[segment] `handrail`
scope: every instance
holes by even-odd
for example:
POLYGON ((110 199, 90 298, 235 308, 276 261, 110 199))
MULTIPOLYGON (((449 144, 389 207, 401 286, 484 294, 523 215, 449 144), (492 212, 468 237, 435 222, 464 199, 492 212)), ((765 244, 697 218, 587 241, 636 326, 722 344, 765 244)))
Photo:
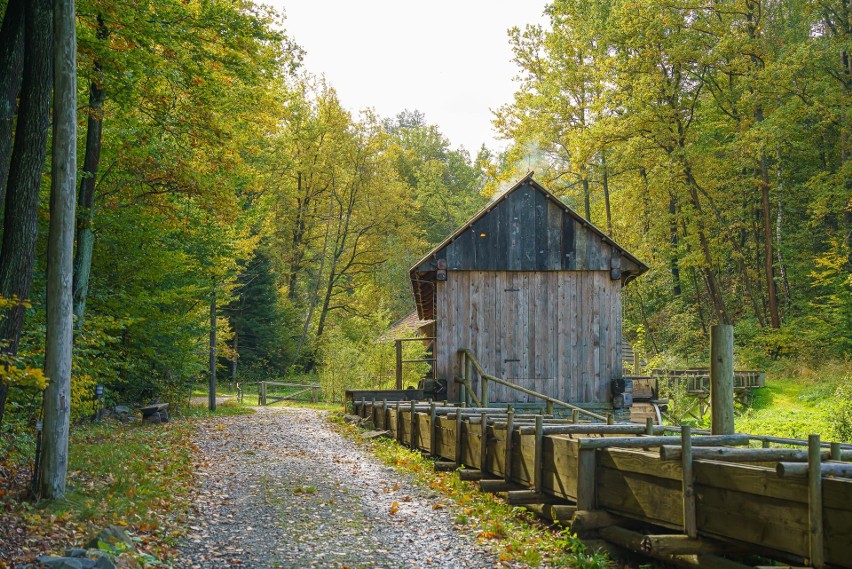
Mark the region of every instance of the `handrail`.
POLYGON ((481 406, 487 406, 487 383, 491 381, 543 400, 547 403, 548 411, 552 410, 553 405, 561 406, 601 421, 608 422, 609 418, 538 392, 528 389, 498 377, 486 373, 479 363, 474 354, 468 348, 462 348, 457 351, 461 358, 460 362, 462 374, 461 382, 457 377, 456 382, 463 384, 475 399, 476 398, 470 383, 471 374, 467 364, 471 364, 481 376, 480 396, 477 404, 481 406))

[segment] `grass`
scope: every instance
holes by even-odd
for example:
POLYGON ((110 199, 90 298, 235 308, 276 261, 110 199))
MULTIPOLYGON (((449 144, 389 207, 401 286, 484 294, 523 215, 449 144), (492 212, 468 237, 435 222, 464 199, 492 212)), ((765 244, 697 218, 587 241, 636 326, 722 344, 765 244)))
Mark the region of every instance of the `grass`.
MULTIPOLYGON (((379 438, 365 443, 383 462, 401 471, 412 474, 417 482, 441 494, 444 498, 433 507, 449 509, 456 524, 474 530, 480 541, 488 544, 503 561, 519 561, 531 566, 566 567, 581 569, 601 569, 612 566, 608 558, 604 553, 587 551, 585 545, 574 535, 563 529, 556 529, 546 526, 533 514, 524 508, 510 506, 489 493, 480 492, 474 484, 460 480, 456 472, 435 472, 432 461, 392 440, 379 438)), ((342 433, 360 442, 359 429, 343 423, 337 416, 332 419, 342 433)))
POLYGON ((737 432, 807 439, 808 434, 820 434, 824 440, 838 440, 850 442, 847 431, 839 422, 845 410, 852 408, 852 402, 842 395, 838 395, 838 388, 852 378, 849 366, 846 362, 831 362, 814 369, 806 366, 788 364, 776 370, 769 370, 767 374, 766 387, 753 392, 749 407, 736 420, 737 432))
POLYGON ((62 553, 68 547, 81 546, 100 530, 109 525, 124 526, 137 542, 138 553, 132 556, 143 566, 155 566, 176 558, 175 546, 186 530, 187 515, 196 483, 191 436, 194 429, 192 419, 253 413, 252 409, 235 401, 227 401, 218 405, 215 413, 209 412, 205 406, 193 405, 175 411, 172 421, 155 425, 109 421, 73 425, 70 439, 66 497, 61 501, 33 503, 26 498, 32 468, 0 462, 0 540, 6 547, 0 548, 0 568, 33 561, 33 556, 46 552, 62 553))

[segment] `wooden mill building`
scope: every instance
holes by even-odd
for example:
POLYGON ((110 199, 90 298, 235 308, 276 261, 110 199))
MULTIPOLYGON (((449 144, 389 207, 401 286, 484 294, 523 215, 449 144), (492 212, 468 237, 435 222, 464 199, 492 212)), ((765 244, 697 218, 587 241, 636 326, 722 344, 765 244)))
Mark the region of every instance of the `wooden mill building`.
MULTIPOLYGON (((452 380, 460 374, 458 349, 471 349, 485 372, 546 395, 590 409, 611 407, 611 381, 622 378, 622 287, 649 268, 534 180, 530 173, 444 240, 409 271, 419 320, 434 321, 434 353, 437 377, 447 381, 449 400, 460 399, 460 387, 452 380)), ((489 399, 492 403, 532 404, 538 400, 503 385, 491 384, 489 399)), ((479 389, 475 377, 473 387, 479 389)))

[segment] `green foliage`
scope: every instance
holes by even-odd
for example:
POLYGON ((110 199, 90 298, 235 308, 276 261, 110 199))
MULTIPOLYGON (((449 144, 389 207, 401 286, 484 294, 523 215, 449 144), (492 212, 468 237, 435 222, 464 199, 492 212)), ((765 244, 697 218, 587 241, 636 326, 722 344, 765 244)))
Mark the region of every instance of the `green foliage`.
POLYGON ((749 365, 763 365, 779 358, 842 358, 849 352, 851 311, 849 235, 852 155, 848 110, 852 97, 841 61, 851 36, 844 9, 836 0, 740 3, 733 0, 697 5, 679 1, 663 4, 650 0, 558 0, 547 7, 548 24, 509 31, 521 83, 512 103, 499 109, 494 125, 514 141, 487 190, 491 192, 533 166, 539 179, 649 265, 651 271, 625 289, 625 330, 645 326, 650 349, 686 360, 705 360, 709 326, 720 321, 737 324, 737 340, 749 365), (770 285, 777 291, 777 311, 768 302, 770 285), (782 326, 772 324, 776 312, 782 326))
POLYGON ((831 422, 834 432, 834 436, 836 440, 847 442, 852 442, 852 375, 846 375, 833 393, 833 402, 831 406, 831 422))
MULTIPOLYGON (((379 317, 366 320, 354 319, 341 323, 330 330, 321 352, 321 362, 319 378, 326 400, 333 402, 342 402, 347 389, 394 389, 396 380, 396 365, 395 344, 392 338, 379 337, 387 328, 387 320, 379 317)), ((416 386, 429 370, 428 364, 403 364, 403 387, 416 386)), ((420 342, 403 342, 403 359, 420 359, 426 357, 425 349, 420 342)))

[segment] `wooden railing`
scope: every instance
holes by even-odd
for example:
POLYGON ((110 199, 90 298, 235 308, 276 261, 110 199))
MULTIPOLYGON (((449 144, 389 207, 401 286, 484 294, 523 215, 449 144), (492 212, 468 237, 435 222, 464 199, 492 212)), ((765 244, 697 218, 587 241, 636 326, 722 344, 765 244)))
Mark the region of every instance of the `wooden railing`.
POLYGON ((456 377, 456 382, 462 385, 464 390, 462 400, 466 402, 468 393, 477 407, 487 407, 489 383, 493 382, 539 399, 545 402, 547 415, 552 414, 554 405, 569 409, 576 414, 581 414, 597 420, 609 423, 613 422, 612 415, 604 416, 538 392, 523 387, 485 372, 473 353, 469 349, 463 348, 458 351, 461 377, 456 377), (480 376, 480 393, 478 398, 472 386, 473 368, 480 376))
POLYGON ((317 402, 322 389, 320 385, 308 384, 301 384, 278 382, 263 381, 258 383, 258 404, 262 406, 268 405, 289 399, 292 400, 302 395, 309 394, 311 402, 317 402), (268 395, 268 389, 271 386, 276 387, 293 388, 294 391, 280 395, 268 395))
MULTIPOLYGON (((702 369, 673 370, 661 369, 651 369, 651 376, 658 381, 663 380, 670 382, 682 382, 686 383, 687 392, 692 394, 705 392, 710 393, 710 369, 702 369)), ((746 390, 765 387, 765 373, 755 370, 734 370, 734 391, 746 390)))
POLYGON ((399 390, 403 389, 403 373, 402 368, 403 364, 414 363, 425 363, 430 364, 432 378, 435 379, 436 375, 436 365, 437 357, 435 353, 434 345, 435 337, 415 337, 411 338, 397 338, 394 340, 395 344, 396 358, 396 389, 399 390), (413 359, 403 359, 403 342, 411 342, 416 340, 417 342, 429 341, 433 341, 433 353, 432 357, 428 357, 413 359))

